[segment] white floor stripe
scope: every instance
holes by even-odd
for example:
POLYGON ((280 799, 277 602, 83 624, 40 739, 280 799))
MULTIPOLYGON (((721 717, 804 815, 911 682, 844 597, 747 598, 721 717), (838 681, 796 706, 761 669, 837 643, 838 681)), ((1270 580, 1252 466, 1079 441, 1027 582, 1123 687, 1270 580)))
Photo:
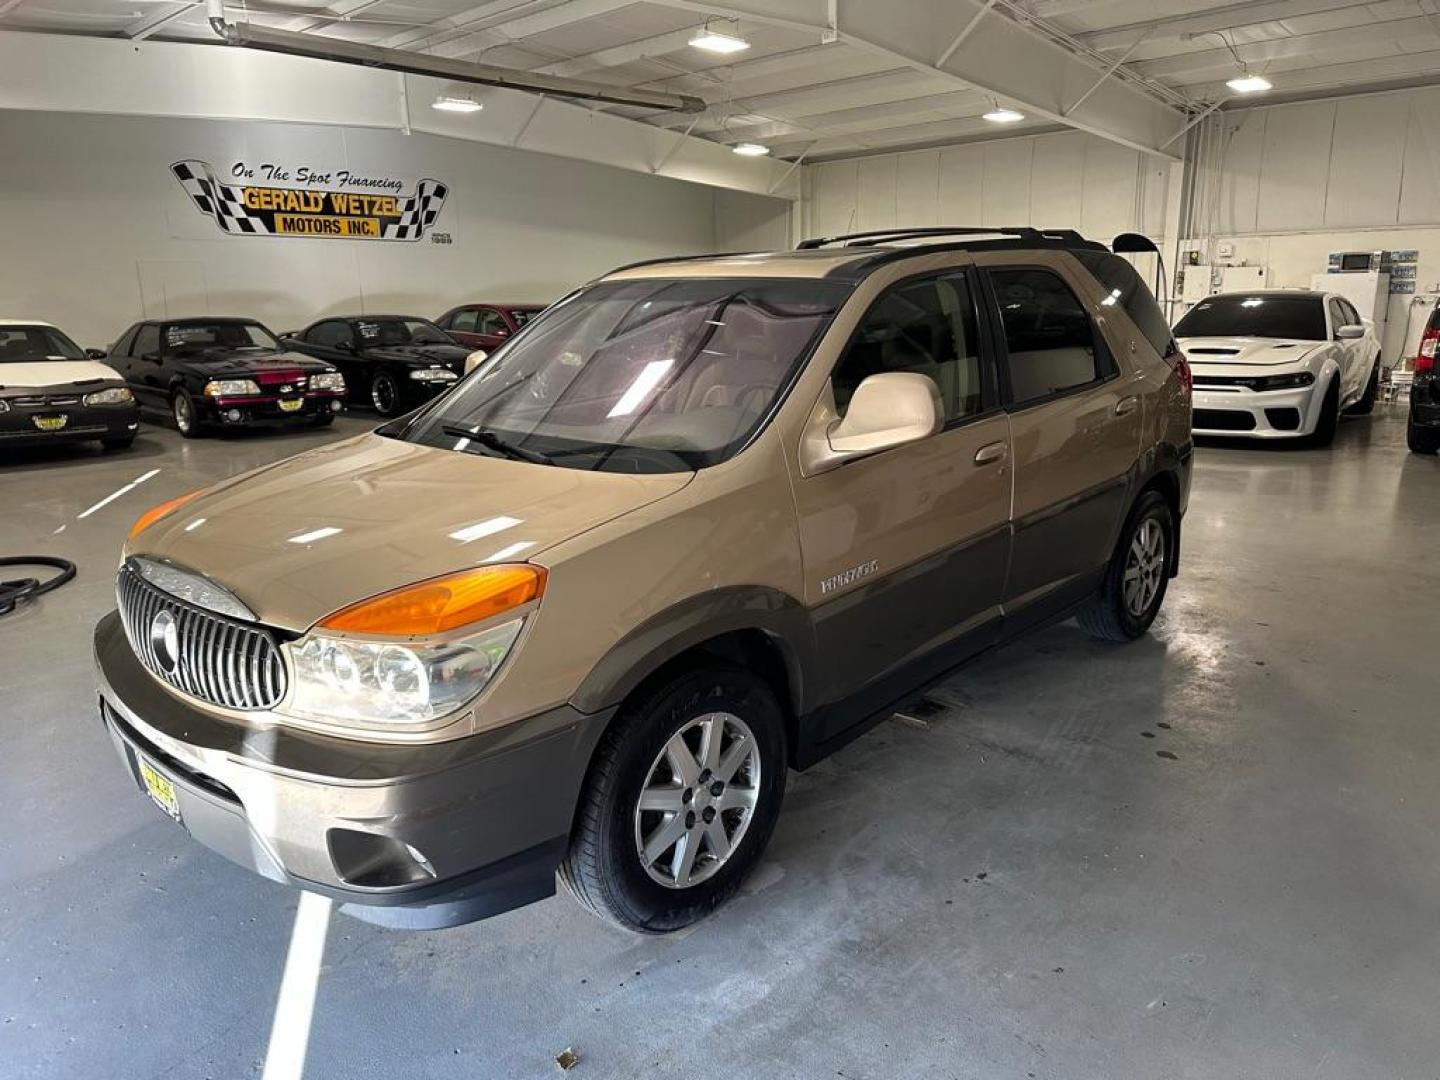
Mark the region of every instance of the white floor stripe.
POLYGON ((262 1080, 302 1080, 314 1005, 333 903, 329 898, 311 892, 301 892, 299 903, 278 997, 262 1076, 262 1080))

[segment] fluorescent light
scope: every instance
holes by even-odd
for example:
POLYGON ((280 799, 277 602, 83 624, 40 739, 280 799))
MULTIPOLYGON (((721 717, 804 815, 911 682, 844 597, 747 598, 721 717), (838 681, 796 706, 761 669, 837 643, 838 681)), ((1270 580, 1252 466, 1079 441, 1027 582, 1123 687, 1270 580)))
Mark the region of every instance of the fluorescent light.
POLYGON ((739 155, 756 157, 770 154, 770 149, 766 146, 759 144, 746 142, 737 144, 732 148, 733 152, 739 155))
POLYGON ((443 95, 436 98, 432 105, 433 109, 461 113, 470 113, 477 112, 483 109, 483 104, 468 97, 462 97, 443 95))
POLYGON ((343 532, 342 528, 325 526, 287 538, 289 542, 295 544, 306 544, 316 542, 343 532))
POLYGON ((1226 85, 1236 93, 1245 94, 1263 92, 1272 89, 1272 83, 1262 76, 1245 74, 1227 81, 1226 85))
POLYGON ((703 28, 689 40, 689 45, 698 49, 719 54, 732 54, 750 48, 750 43, 737 35, 726 34, 703 28))
POLYGON ((1025 114, 1013 109, 1004 107, 998 107, 983 114, 982 118, 987 121, 995 123, 1015 123, 1025 119, 1025 114))
POLYGON ((607 415, 607 419, 632 414, 650 392, 656 387, 674 363, 673 358, 648 362, 607 415))

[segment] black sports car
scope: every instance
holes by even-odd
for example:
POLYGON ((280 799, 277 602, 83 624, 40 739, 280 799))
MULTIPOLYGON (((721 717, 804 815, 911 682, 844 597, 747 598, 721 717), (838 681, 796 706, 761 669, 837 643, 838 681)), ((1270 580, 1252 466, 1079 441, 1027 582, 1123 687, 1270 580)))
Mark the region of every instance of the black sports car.
POLYGON ((123 375, 144 410, 167 411, 184 437, 193 437, 212 427, 244 425, 269 421, 327 425, 343 408, 346 381, 334 366, 285 349, 268 329, 252 319, 202 317, 139 322, 125 331, 110 352, 109 363, 123 375))
POLYGON ((447 389, 465 373, 465 360, 474 350, 460 344, 433 323, 417 316, 381 316, 330 317, 281 339, 289 347, 334 364, 344 373, 353 402, 368 404, 386 418, 406 412, 447 389))

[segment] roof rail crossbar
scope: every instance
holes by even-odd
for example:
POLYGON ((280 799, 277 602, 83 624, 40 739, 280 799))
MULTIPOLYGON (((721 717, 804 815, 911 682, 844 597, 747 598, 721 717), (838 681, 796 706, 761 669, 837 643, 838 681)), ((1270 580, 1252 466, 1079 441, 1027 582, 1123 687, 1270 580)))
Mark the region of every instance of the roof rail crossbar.
POLYGON ((797 250, 811 250, 834 244, 846 246, 863 246, 871 241, 890 241, 950 236, 979 235, 1002 235, 1031 240, 1039 240, 1047 238, 1082 239, 1079 235, 1068 230, 1043 231, 1026 226, 1022 227, 932 227, 873 230, 856 233, 806 239, 797 244, 797 250))

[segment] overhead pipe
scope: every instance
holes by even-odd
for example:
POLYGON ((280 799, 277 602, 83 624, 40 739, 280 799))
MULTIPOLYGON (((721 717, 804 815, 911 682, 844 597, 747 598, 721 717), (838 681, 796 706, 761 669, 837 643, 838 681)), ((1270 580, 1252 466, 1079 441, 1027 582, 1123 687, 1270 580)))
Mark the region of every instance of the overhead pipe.
POLYGON ((249 23, 229 23, 225 20, 223 0, 205 0, 209 27, 229 45, 476 84, 563 97, 676 112, 700 112, 707 104, 696 96, 625 88, 589 81, 444 58, 426 56, 408 51, 363 44, 314 34, 276 30, 249 23))

